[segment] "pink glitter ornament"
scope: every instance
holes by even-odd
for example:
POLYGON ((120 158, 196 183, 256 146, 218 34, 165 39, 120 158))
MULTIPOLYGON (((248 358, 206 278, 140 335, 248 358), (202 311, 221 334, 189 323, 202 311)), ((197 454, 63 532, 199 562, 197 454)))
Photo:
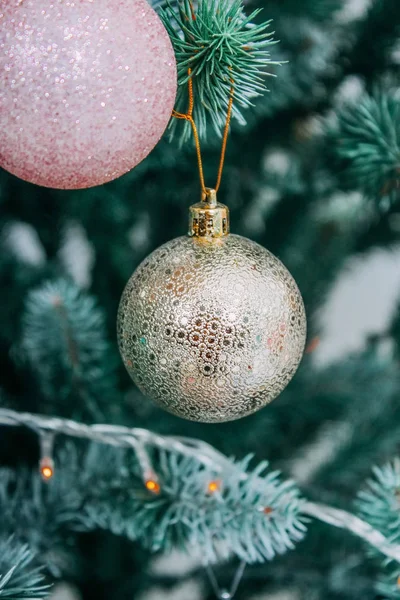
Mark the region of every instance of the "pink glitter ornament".
POLYGON ((2 0, 0 8, 0 165, 20 178, 43 186, 67 189, 91 187, 115 179, 137 165, 154 147, 165 130, 173 108, 176 91, 176 64, 170 39, 158 16, 145 0, 2 0))

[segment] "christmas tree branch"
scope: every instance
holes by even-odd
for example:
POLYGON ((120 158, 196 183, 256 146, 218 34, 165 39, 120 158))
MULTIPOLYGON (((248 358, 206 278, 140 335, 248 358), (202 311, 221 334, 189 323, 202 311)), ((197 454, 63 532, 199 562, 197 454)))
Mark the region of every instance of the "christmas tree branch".
POLYGON ((71 420, 54 417, 45 417, 28 413, 21 413, 7 409, 0 409, 0 425, 25 426, 35 431, 41 431, 45 433, 62 434, 70 437, 83 438, 95 442, 112 446, 134 448, 139 444, 151 445, 159 449, 173 451, 190 458, 195 457, 206 466, 212 466, 220 470, 227 467, 233 468, 232 463, 222 454, 201 440, 191 439, 187 441, 183 438, 164 437, 144 429, 110 425, 89 425, 71 420))
MULTIPOLYGON (((230 477, 237 477, 238 482, 261 482, 260 473, 264 465, 250 475, 242 465, 234 463, 211 446, 200 440, 159 435, 144 429, 109 425, 87 425, 66 419, 45 417, 28 413, 21 413, 7 409, 0 409, 0 424, 7 426, 24 426, 42 434, 59 434, 86 439, 102 444, 125 448, 133 448, 136 453, 147 489, 156 493, 160 490, 156 471, 152 469, 145 448, 150 447, 188 459, 189 463, 194 460, 213 472, 216 477, 221 477, 221 481, 228 481, 230 477), (159 487, 148 487, 149 481, 159 487), (147 479, 150 475, 154 479, 147 479)), ((299 500, 296 493, 290 496, 291 492, 288 486, 285 493, 299 515, 311 517, 339 528, 345 529, 367 542, 388 558, 400 562, 400 544, 395 543, 367 522, 349 512, 321 504, 299 500)), ((286 548, 293 546, 293 541, 302 537, 304 530, 300 521, 294 523, 292 542, 287 538, 286 548)), ((268 505, 262 504, 259 491, 257 513, 267 520, 274 510, 268 505)), ((254 560, 272 558, 275 552, 271 551, 254 553, 254 560)), ((220 480, 214 480, 215 488, 209 491, 219 491, 220 480)), ((164 463, 163 470, 171 472, 171 464, 164 463)), ((217 504, 213 510, 221 510, 221 503, 217 504)), ((291 482, 280 484, 281 488, 291 482)), ((273 474, 270 483, 277 475, 273 474)), ((278 492, 282 497, 282 489, 278 492)), ((243 554, 237 553, 243 558, 243 554)))
POLYGON ((44 397, 50 401, 54 398, 60 398, 60 404, 66 404, 66 400, 78 399, 88 414, 96 420, 104 417, 100 398, 116 396, 115 364, 110 358, 110 347, 106 340, 104 316, 93 297, 85 294, 71 281, 61 279, 45 283, 28 293, 22 323, 22 336, 18 347, 19 353, 32 369, 38 379, 44 397))
POLYGON ((331 135, 332 151, 336 160, 341 185, 346 189, 356 189, 362 191, 367 198, 371 198, 378 203, 388 204, 399 200, 400 194, 400 100, 398 88, 387 91, 382 91, 373 95, 365 94, 355 103, 347 104, 340 109, 337 116, 337 125, 332 130, 331 135))
MULTIPOLYGON (((399 544, 400 538, 399 517, 400 495, 400 459, 397 457, 387 464, 380 468, 376 467, 373 470, 373 477, 368 480, 365 487, 358 495, 357 506, 360 516, 372 526, 379 530, 393 543, 399 544)), ((400 588, 399 583, 400 569, 398 564, 391 561, 385 561, 385 572, 381 580, 377 585, 377 590, 389 598, 400 599, 400 588)))
POLYGON ((42 598, 47 596, 50 586, 44 584, 44 576, 41 567, 35 566, 34 561, 34 556, 26 544, 21 544, 12 536, 4 540, 0 540, 0 597, 15 600, 22 598, 42 598))
MULTIPOLYGON (((266 70, 272 65, 280 64, 270 58, 269 47, 275 43, 272 32, 268 31, 270 21, 259 24, 254 22, 258 19, 260 10, 254 10, 248 17, 245 12, 242 0, 199 0, 195 4, 190 0, 183 0, 173 7, 168 1, 165 8, 160 9, 160 15, 171 39, 176 55, 178 74, 178 91, 176 108, 178 112, 185 112, 187 104, 187 83, 190 76, 193 80, 195 101, 194 108, 194 117, 200 136, 205 138, 207 118, 210 118, 215 129, 219 134, 223 127, 232 84, 234 80, 235 98, 232 114, 241 124, 246 123, 241 110, 252 105, 253 99, 266 91, 264 80, 266 76, 273 74, 266 70)), ((183 140, 189 135, 190 129, 188 125, 183 131, 183 140)), ((173 134, 177 126, 176 122, 171 122, 173 134)))

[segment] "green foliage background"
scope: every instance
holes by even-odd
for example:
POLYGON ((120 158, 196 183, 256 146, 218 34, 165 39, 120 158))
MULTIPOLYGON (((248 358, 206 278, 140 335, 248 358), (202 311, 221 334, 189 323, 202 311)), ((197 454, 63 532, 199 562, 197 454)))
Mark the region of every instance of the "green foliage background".
MULTIPOLYGON (((169 141, 170 130, 147 159, 124 177, 98 188, 71 192, 38 188, 0 171, 0 281, 1 289, 0 334, 1 406, 77 419, 145 427, 163 434, 186 435, 206 440, 228 455, 242 459, 250 453, 290 476, 297 459, 317 452, 317 443, 330 435, 336 440, 331 452, 300 485, 303 496, 357 511, 392 539, 400 539, 398 514, 400 481, 398 461, 390 462, 399 450, 399 404, 400 307, 388 330, 365 340, 365 349, 318 370, 308 352, 294 380, 276 401, 262 411, 241 421, 211 426, 181 421, 155 407, 132 385, 117 356, 115 321, 120 294, 134 269, 152 249, 185 231, 188 207, 199 195, 195 156, 190 140, 180 146, 177 134, 169 141), (35 259, 18 249, 15 233, 22 224, 42 249, 35 259), (355 504, 354 500, 374 466, 387 463, 355 504), (90 265, 79 278, 70 257, 85 256, 90 265), (71 248, 71 239, 84 244, 85 252, 71 248), (62 312, 54 304, 54 297, 61 299, 62 312)), ((270 19, 278 44, 269 46, 269 92, 254 99, 254 106, 241 112, 247 123, 233 121, 219 199, 230 207, 233 231, 256 240, 277 255, 292 272, 304 296, 309 323, 309 343, 324 333, 316 317, 348 259, 378 247, 390 250, 399 240, 398 216, 400 187, 400 123, 399 56, 400 8, 399 0, 373 0, 359 19, 343 18, 343 0, 259 0, 244 7, 247 13, 262 8, 254 17, 258 24, 270 19)), ((204 600, 214 597, 200 565, 180 575, 151 573, 152 548, 161 549, 178 541, 173 536, 158 544, 148 543, 165 514, 155 509, 148 523, 141 522, 138 504, 144 501, 135 466, 126 467, 124 455, 57 440, 58 475, 50 492, 43 492, 36 474, 38 455, 37 437, 25 431, 0 428, 0 599, 43 596, 46 581, 72 581, 84 598, 127 600, 144 597, 153 584, 170 593, 179 581, 202 580, 204 600)), ((349 534, 314 523, 294 550, 246 570, 238 598, 290 598, 294 600, 374 600, 399 597, 399 565, 385 564, 349 534)), ((220 142, 210 123, 209 134, 202 144, 207 182, 216 175, 220 142)), ((198 482, 196 467, 176 465, 168 469, 171 480, 184 483, 184 474, 198 482)), ((236 564, 233 560, 216 569, 220 577, 229 581, 236 564)), ((178 486, 170 497, 181 499, 178 486)), ((188 505, 197 505, 195 492, 188 505)))

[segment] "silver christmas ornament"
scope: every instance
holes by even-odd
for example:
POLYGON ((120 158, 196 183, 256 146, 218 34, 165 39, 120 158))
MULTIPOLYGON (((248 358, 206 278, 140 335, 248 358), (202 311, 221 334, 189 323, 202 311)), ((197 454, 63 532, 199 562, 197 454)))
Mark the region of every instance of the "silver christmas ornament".
POLYGON ((303 302, 295 281, 281 262, 267 250, 249 239, 229 233, 229 216, 227 207, 217 203, 215 191, 209 189, 202 202, 190 207, 189 236, 179 237, 163 245, 146 258, 133 274, 122 295, 118 315, 118 338, 120 351, 127 370, 142 392, 167 411, 186 419, 210 423, 234 420, 250 414, 265 406, 281 392, 292 378, 302 357, 306 333, 306 320, 303 302))

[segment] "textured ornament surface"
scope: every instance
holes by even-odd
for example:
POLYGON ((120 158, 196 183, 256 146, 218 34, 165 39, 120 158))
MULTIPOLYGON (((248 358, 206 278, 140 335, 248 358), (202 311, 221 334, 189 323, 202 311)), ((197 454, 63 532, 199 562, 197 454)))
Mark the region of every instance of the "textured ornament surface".
POLYGON ((2 0, 0 8, 0 165, 20 178, 45 186, 59 188, 80 188, 94 186, 116 178, 134 167, 149 153, 159 140, 170 118, 176 94, 176 63, 169 37, 159 18, 145 0, 2 0))
POLYGON ((246 238, 231 234, 212 243, 186 236, 172 240, 154 251, 134 272, 122 295, 118 316, 118 337, 121 354, 128 372, 143 392, 166 410, 186 419, 207 422, 217 422, 234 420, 255 412, 275 398, 293 377, 303 353, 306 331, 306 321, 303 302, 295 281, 281 262, 266 249, 246 238))

